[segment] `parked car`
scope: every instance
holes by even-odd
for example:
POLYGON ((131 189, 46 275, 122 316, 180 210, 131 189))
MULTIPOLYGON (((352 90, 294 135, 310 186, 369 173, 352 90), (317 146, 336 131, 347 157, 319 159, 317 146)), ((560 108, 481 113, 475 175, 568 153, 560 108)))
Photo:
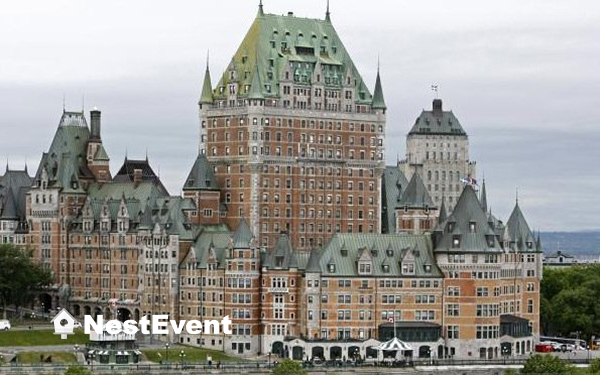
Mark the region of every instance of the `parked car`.
POLYGON ((11 325, 9 321, 7 320, 0 320, 0 330, 7 330, 11 329, 11 325))
POLYGON ((575 346, 572 344, 561 344, 560 346, 560 350, 563 352, 571 352, 575 350, 575 346))
POLYGON ((546 353, 554 351, 554 347, 553 347, 552 343, 544 342, 535 345, 535 351, 538 352, 542 353, 546 353))

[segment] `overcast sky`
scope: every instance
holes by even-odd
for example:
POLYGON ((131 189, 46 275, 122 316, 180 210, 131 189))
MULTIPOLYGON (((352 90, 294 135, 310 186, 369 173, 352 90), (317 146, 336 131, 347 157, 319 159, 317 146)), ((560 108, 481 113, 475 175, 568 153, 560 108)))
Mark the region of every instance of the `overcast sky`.
MULTIPOLYGON (((547 0, 461 1, 385 1, 331 0, 332 21, 365 81, 373 88, 379 54, 385 98, 388 106, 387 139, 387 161, 391 164, 405 152, 405 136, 422 108, 430 108, 433 95, 429 87, 436 83, 445 108, 453 110, 470 136, 472 159, 476 160, 480 179, 485 172, 489 201, 495 214, 506 220, 514 205, 516 187, 519 191, 520 204, 533 228, 544 230, 572 230, 600 228, 600 74, 600 2, 596 0, 564 1, 547 0)), ((197 152, 198 123, 197 106, 208 48, 213 79, 220 76, 256 16, 258 0, 189 1, 109 0, 95 1, 21 0, 0 4, 0 160, 8 159, 12 167, 22 167, 26 159, 31 173, 36 169, 42 152, 48 149, 61 114, 64 94, 68 110, 80 110, 84 94, 86 111, 95 106, 102 110, 104 140, 114 174, 124 159, 126 148, 130 158, 143 158, 148 148, 151 163, 172 194, 178 194, 197 152)), ((326 0, 264 0, 265 12, 281 14, 293 11, 300 17, 323 18, 326 0)))

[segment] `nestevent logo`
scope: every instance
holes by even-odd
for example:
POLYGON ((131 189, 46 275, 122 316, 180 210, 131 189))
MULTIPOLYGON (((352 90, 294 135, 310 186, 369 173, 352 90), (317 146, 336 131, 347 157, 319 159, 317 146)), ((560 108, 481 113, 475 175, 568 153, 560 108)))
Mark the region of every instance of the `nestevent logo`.
MULTIPOLYGON (((220 334, 220 329, 222 326, 222 333, 229 335, 232 334, 231 326, 232 322, 227 315, 219 321, 215 320, 204 320, 204 322, 197 320, 181 321, 169 320, 167 315, 154 315, 150 318, 147 316, 142 317, 139 323, 134 320, 127 320, 123 322, 116 320, 108 320, 105 324, 103 316, 99 316, 95 319, 89 315, 84 315, 84 333, 89 334, 93 331, 99 335, 106 333, 113 335, 125 334, 134 335, 141 331, 142 334, 165 335, 169 333, 169 326, 175 334, 181 334, 185 328, 187 333, 192 335, 204 332, 206 334, 220 334)), ((66 309, 62 309, 50 322, 54 324, 55 334, 60 334, 62 339, 66 339, 68 334, 74 334, 73 330, 77 321, 66 309)))

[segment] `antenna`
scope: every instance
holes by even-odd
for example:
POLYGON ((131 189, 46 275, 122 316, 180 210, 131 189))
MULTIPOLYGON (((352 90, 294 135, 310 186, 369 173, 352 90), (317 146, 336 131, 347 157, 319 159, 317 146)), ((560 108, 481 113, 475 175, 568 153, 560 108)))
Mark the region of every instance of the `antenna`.
POLYGON ((86 113, 85 112, 85 92, 83 92, 82 97, 82 114, 86 113))
POLYGON ((66 95, 63 91, 63 113, 66 112, 66 95))

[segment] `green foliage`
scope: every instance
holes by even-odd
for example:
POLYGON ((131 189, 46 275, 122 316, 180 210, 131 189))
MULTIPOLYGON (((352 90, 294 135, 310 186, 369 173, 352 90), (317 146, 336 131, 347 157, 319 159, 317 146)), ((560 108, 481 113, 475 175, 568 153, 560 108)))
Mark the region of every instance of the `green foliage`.
POLYGON ((65 375, 91 375, 92 373, 91 371, 86 368, 82 366, 71 366, 65 371, 65 375))
POLYGON ((86 344, 89 340, 89 336, 84 333, 82 329, 76 329, 73 335, 68 335, 66 340, 61 339, 60 335, 55 335, 53 330, 18 330, 0 331, 0 347, 31 346, 63 345, 86 344))
POLYGON ((600 306, 596 301, 600 300, 600 265, 587 265, 562 268, 545 268, 544 277, 541 284, 541 316, 542 326, 544 334, 567 336, 575 332, 579 332, 581 338, 589 339, 593 335, 599 336, 600 330, 600 306))
POLYGON ((32 301, 35 292, 53 282, 50 271, 43 269, 39 264, 34 262, 32 258, 32 252, 29 250, 24 250, 17 247, 12 244, 2 244, 0 247, 0 280, 0 302, 4 308, 9 305, 22 306, 28 302, 32 301))
POLYGON ((164 348, 157 350, 142 350, 143 353, 149 361, 157 363, 162 361, 163 362, 167 361, 171 363, 177 363, 183 361, 189 363, 200 362, 204 362, 207 360, 207 356, 211 356, 213 364, 220 362, 243 361, 242 359, 228 356, 220 351, 212 350, 201 348, 178 345, 173 345, 168 351, 164 348), (178 356, 183 349, 185 354, 185 358, 178 356))
POLYGON ((595 358, 590 364, 590 365, 588 368, 588 372, 591 374, 600 374, 600 358, 595 358))
POLYGON ((523 368, 520 373, 523 374, 571 374, 571 367, 557 357, 553 355, 542 355, 536 354, 527 360, 523 368))
POLYGON ((306 375, 307 373, 298 362, 288 359, 283 359, 277 366, 273 368, 272 373, 274 375, 306 375))
POLYGON ((17 354, 18 363, 23 364, 37 364, 41 362, 54 363, 76 363, 76 357, 74 353, 68 352, 23 352, 17 354))

